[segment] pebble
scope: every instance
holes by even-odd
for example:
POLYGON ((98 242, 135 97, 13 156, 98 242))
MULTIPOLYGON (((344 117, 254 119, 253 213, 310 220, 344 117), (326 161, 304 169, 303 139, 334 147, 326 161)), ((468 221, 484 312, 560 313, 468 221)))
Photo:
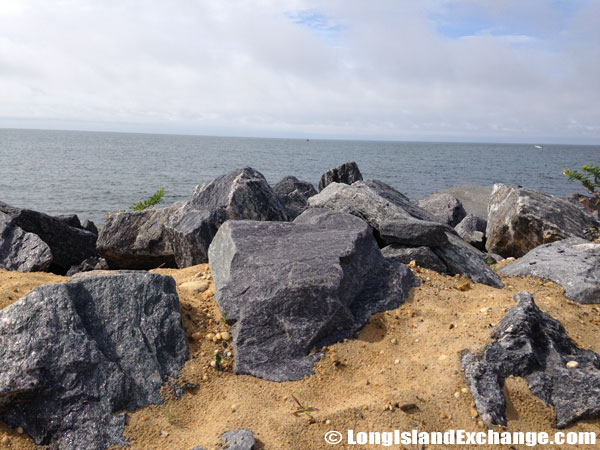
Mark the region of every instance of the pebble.
POLYGON ((165 437, 165 438, 169 436, 169 433, 167 431, 161 430, 160 433, 161 437, 165 437))
POLYGON ((381 355, 385 354, 384 353, 384 351, 382 350, 378 353, 381 355))
POLYGON ((327 419, 325 422, 326 425, 330 425, 331 424, 331 420, 327 419))
POLYGON ((394 364, 398 365, 400 362, 399 358, 398 360, 397 358, 394 362, 394 364))
POLYGON ((207 381, 208 379, 208 375, 206 374, 204 374, 202 378, 203 381, 207 381))
POLYGON ((225 341, 228 341, 231 337, 229 332, 225 331, 220 333, 221 335, 221 339, 225 341))
POLYGON ((214 340, 212 339, 216 336, 212 333, 208 333, 206 336, 206 339, 209 340, 214 340))
POLYGON ((438 359, 439 361, 443 361, 448 359, 448 356, 446 355, 440 355, 438 359))
POLYGON ((9 440, 8 436, 3 436, 3 437, 0 442, 4 445, 8 445, 10 442, 10 438, 9 440))
POLYGON ((474 418, 478 416, 478 413, 476 409, 474 408, 472 408, 470 412, 472 417, 474 417, 474 418))
POLYGON ((454 397, 457 398, 461 397, 460 396, 460 391, 459 393, 458 391, 454 393, 454 397))
POLYGON ((180 289, 187 293, 192 294, 197 294, 206 291, 210 284, 206 281, 191 281, 189 282, 183 283, 180 285, 180 289))
POLYGON ((461 392, 465 394, 467 394, 469 392, 468 388, 464 387, 466 388, 461 388, 461 392))
POLYGON ((471 284, 468 282, 461 284, 457 286, 457 288, 459 291, 463 291, 463 292, 471 289, 471 284))
POLYGON ((478 424, 479 427, 484 428, 485 428, 485 425, 482 420, 478 420, 477 424, 478 424))
POLYGON ((222 337, 221 333, 216 333, 214 337, 217 340, 221 340, 222 338, 222 337))
POLYGON ((210 366, 214 368, 216 367, 216 360, 215 362, 214 360, 210 362, 210 366))
POLYGON ((201 339, 202 337, 202 333, 198 331, 192 334, 192 338, 197 341, 201 339))
POLYGON ((18 427, 16 430, 17 433, 19 434, 23 434, 24 432, 24 431, 22 427, 18 427))
POLYGON ((234 412, 237 410, 238 406, 236 404, 232 404, 234 405, 231 405, 231 409, 233 413, 234 412))
POLYGON ((398 340, 395 338, 393 338, 390 340, 391 344, 397 344, 398 340))
POLYGON ((566 367, 569 369, 579 368, 579 363, 576 361, 569 361, 566 363, 566 367))
POLYGON ((226 354, 227 357, 231 357, 232 356, 232 352, 230 351, 229 350, 226 354))

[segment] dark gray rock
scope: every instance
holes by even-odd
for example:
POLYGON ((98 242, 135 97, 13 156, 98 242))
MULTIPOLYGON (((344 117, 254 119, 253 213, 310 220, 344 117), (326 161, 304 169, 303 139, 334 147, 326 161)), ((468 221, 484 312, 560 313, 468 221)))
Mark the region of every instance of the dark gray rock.
POLYGON ((197 186, 191 197, 170 219, 166 227, 167 233, 172 244, 176 262, 179 268, 207 262, 209 245, 222 223, 229 220, 286 221, 287 217, 284 208, 262 174, 251 168, 247 167, 219 177, 207 183, 197 186))
POLYGON ((36 235, 31 233, 27 233, 15 224, 13 219, 6 214, 0 211, 0 268, 23 272, 44 271, 49 268, 52 262, 52 254, 49 247, 36 235))
POLYGON ((552 242, 570 237, 576 237, 592 239, 598 236, 600 225, 593 216, 567 201, 554 196, 525 188, 496 184, 493 189, 489 205, 488 222, 486 230, 487 241, 485 249, 505 257, 520 257, 539 245, 552 242))
POLYGON ((347 162, 335 168, 329 170, 322 175, 318 183, 318 187, 319 191, 323 190, 328 185, 333 182, 346 184, 350 185, 357 181, 363 180, 362 175, 355 161, 347 161, 347 162))
POLYGON ((489 200, 492 190, 492 186, 485 186, 470 184, 455 186, 437 192, 440 193, 447 193, 459 200, 467 214, 471 214, 480 218, 487 219, 488 207, 489 200))
POLYGON ((395 261, 383 258, 370 229, 364 221, 350 215, 321 209, 309 209, 291 223, 244 221, 227 221, 219 230, 209 249, 209 262, 215 285, 215 297, 222 312, 235 322, 232 329, 236 373, 252 375, 274 381, 296 380, 313 373, 313 363, 320 358, 320 354, 310 354, 311 349, 331 344, 351 335, 365 324, 373 313, 398 307, 404 301, 411 287, 419 283, 407 267, 395 261))
POLYGON ((248 429, 237 429, 222 434, 219 438, 227 440, 226 441, 225 445, 222 450, 252 450, 256 442, 253 435, 252 431, 248 429))
POLYGON ((414 260, 417 265, 440 273, 447 273, 447 267, 443 262, 430 248, 425 246, 417 247, 408 247, 395 244, 392 244, 381 249, 382 255, 402 263, 407 264, 414 260))
POLYGON ((416 202, 418 206, 432 214, 437 218, 439 222, 446 224, 453 227, 459 224, 460 222, 467 214, 463 207, 461 202, 455 197, 446 193, 436 193, 416 202))
POLYGON ((318 193, 311 183, 299 180, 295 177, 291 176, 287 176, 278 182, 273 188, 274 191, 281 203, 285 208, 288 220, 292 221, 304 211, 308 206, 308 199, 318 193))
POLYGON ((433 222, 414 219, 401 220, 396 220, 383 222, 379 230, 379 235, 380 239, 385 245, 390 244, 394 244, 407 245, 415 247, 419 246, 438 247, 448 243, 446 233, 447 227, 437 222, 433 222))
POLYGON ((58 274, 65 274, 72 266, 80 263, 89 257, 96 255, 96 242, 97 236, 87 231, 72 227, 60 220, 46 214, 26 209, 16 208, 0 202, 0 211, 11 217, 16 225, 26 232, 36 234, 51 249, 53 260, 48 270, 58 274))
POLYGON ((110 269, 109 265, 104 258, 98 257, 90 257, 78 265, 72 266, 66 274, 68 276, 72 276, 78 273, 91 271, 96 270, 106 270, 110 269))
POLYGON ((600 208, 600 198, 592 196, 573 193, 564 198, 564 199, 577 206, 585 212, 590 213, 594 216, 596 220, 599 220, 600 208))
POLYGON ((473 282, 486 284, 500 289, 504 286, 500 278, 496 272, 491 269, 485 261, 484 256, 473 247, 464 241, 459 237, 451 233, 446 233, 449 241, 447 245, 432 249, 436 254, 445 264, 449 274, 453 275, 458 274, 462 274, 466 276, 473 282))
POLYGON ((89 220, 85 220, 82 225, 81 228, 94 234, 98 237, 99 232, 97 227, 96 226, 93 221, 89 220))
POLYGON ((106 260, 112 269, 151 269, 159 266, 170 267, 176 267, 174 252, 170 240, 165 231, 165 225, 171 216, 182 206, 184 202, 179 202, 167 207, 128 212, 119 212, 111 214, 106 220, 98 237, 97 246, 98 253, 106 260))
POLYGON ((600 356, 592 351, 578 348, 569 338, 563 326, 557 321, 539 309, 528 292, 520 292, 514 296, 519 305, 510 309, 492 334, 493 342, 487 345, 482 354, 477 356, 468 351, 463 352, 461 360, 465 372, 465 378, 480 417, 486 426, 506 425, 506 401, 502 391, 507 376, 525 377, 532 393, 554 408, 556 415, 555 427, 563 428, 581 418, 600 417, 600 356), (568 369, 565 364, 570 361, 579 362, 579 368, 568 369))
POLYGON ((549 244, 544 244, 532 250, 515 262, 501 269, 500 273, 507 275, 529 275, 550 280, 558 284, 564 288, 566 297, 580 303, 591 303, 596 304, 600 303, 600 243, 593 243, 581 238, 570 238, 549 244))
POLYGON ((68 283, 42 285, 0 312, 0 419, 12 427, 21 426, 36 443, 66 450, 101 450, 113 444, 127 445, 122 435, 125 419, 123 411, 162 401, 159 390, 163 382, 169 377, 177 377, 188 356, 188 351, 183 330, 175 284, 173 278, 144 272, 106 272, 93 275, 78 274, 68 283))
MULTIPOLYGON (((316 208, 325 208, 352 214, 363 219, 373 228, 375 236, 379 243, 383 247, 389 244, 389 240, 383 238, 380 231, 384 225, 390 227, 392 223, 420 220, 424 222, 438 222, 433 215, 413 204, 402 194, 380 181, 374 180, 356 182, 350 186, 338 183, 332 183, 317 195, 309 198, 309 206, 316 208)), ((486 264, 482 254, 457 236, 453 228, 447 225, 441 224, 435 228, 444 227, 447 242, 439 246, 440 241, 436 239, 431 247, 439 259, 443 261, 448 272, 452 274, 460 273, 468 277, 474 282, 488 284, 495 287, 503 287, 500 279, 496 273, 486 264)))
POLYGON ((487 225, 487 221, 479 217, 469 214, 455 227, 455 230, 462 239, 476 248, 482 251, 485 251, 485 246, 486 240, 485 233, 487 225))
POLYGON ((70 214, 68 215, 61 215, 55 216, 55 218, 72 227, 82 229, 82 225, 79 218, 76 214, 70 214))

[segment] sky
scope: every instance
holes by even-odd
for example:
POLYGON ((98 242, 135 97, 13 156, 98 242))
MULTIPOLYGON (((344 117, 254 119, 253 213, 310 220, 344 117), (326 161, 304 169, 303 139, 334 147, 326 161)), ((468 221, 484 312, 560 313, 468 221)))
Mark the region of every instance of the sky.
POLYGON ((351 139, 600 144, 600 0, 280 0, 0 0, 0 128, 32 128, 238 136, 351 139))

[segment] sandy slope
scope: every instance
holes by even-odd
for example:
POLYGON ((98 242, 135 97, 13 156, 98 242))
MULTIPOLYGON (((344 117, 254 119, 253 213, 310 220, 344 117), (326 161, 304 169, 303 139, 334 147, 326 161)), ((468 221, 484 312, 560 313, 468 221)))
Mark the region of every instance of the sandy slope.
MULTIPOLYGON (((215 350, 223 346, 203 338, 207 333, 227 330, 212 296, 212 285, 204 294, 189 295, 180 291, 184 325, 190 344, 191 357, 181 374, 180 381, 198 384, 197 388, 177 400, 169 388, 164 388, 165 404, 158 406, 150 406, 130 414, 125 432, 133 449, 161 449, 188 450, 199 444, 206 449, 219 448, 219 434, 237 428, 253 429, 259 449, 312 449, 357 448, 361 446, 330 446, 322 440, 327 430, 383 431, 412 429, 415 425, 422 431, 444 431, 450 429, 483 430, 474 413, 470 395, 461 391, 466 388, 457 356, 463 348, 480 349, 508 308, 515 304, 511 298, 517 291, 526 290, 533 294, 539 307, 562 322, 571 337, 581 346, 600 352, 600 308, 573 303, 566 299, 557 285, 539 280, 502 277, 506 286, 502 291, 483 285, 472 285, 464 292, 456 288, 466 283, 465 278, 441 276, 434 272, 414 267, 413 271, 424 282, 413 291, 410 299, 398 309, 374 316, 357 338, 330 346, 326 356, 317 364, 315 375, 297 382, 278 383, 232 374, 230 360, 225 371, 218 371, 210 366, 215 350), (293 394, 305 405, 318 409, 312 413, 316 423, 310 424, 307 415, 294 416, 293 394), (418 408, 407 413, 394 406, 415 403, 418 408), (203 337, 197 340, 190 336, 199 331, 203 337)), ((511 379, 507 381, 509 431, 552 431, 553 411, 529 392, 523 379, 511 379)), ((39 284, 62 281, 66 278, 47 274, 22 274, 0 270, 0 306, 6 306, 39 284)), ((177 284, 210 277, 207 265, 201 265, 179 270, 158 269, 153 272, 174 276, 177 284)), ((3 447, 15 449, 37 448, 28 438, 0 423, 0 440, 7 436, 10 442, 3 447)), ((600 436, 599 420, 588 420, 571 427, 566 431, 594 431, 600 436)))

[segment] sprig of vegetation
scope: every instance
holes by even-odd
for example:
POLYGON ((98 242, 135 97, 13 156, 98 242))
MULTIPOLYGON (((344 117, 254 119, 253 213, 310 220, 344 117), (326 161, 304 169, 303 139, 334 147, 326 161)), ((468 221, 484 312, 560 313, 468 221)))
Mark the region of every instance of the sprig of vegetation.
POLYGON ((571 181, 576 180, 580 181, 585 188, 595 197, 595 205, 600 204, 600 166, 590 165, 583 165, 581 168, 581 172, 577 170, 573 170, 567 169, 563 170, 563 174, 571 181))
POLYGON ((316 408, 311 407, 307 405, 303 405, 298 399, 297 397, 292 394, 291 395, 291 396, 296 403, 298 407, 299 408, 292 413, 296 416, 303 414, 304 414, 308 416, 309 418, 309 422, 314 424, 315 420, 311 413, 319 410, 316 408))
POLYGON ((137 202, 130 206, 129 209, 139 211, 146 209, 150 207, 158 204, 162 202, 164 194, 164 187, 161 187, 152 197, 146 200, 139 202, 137 202))

